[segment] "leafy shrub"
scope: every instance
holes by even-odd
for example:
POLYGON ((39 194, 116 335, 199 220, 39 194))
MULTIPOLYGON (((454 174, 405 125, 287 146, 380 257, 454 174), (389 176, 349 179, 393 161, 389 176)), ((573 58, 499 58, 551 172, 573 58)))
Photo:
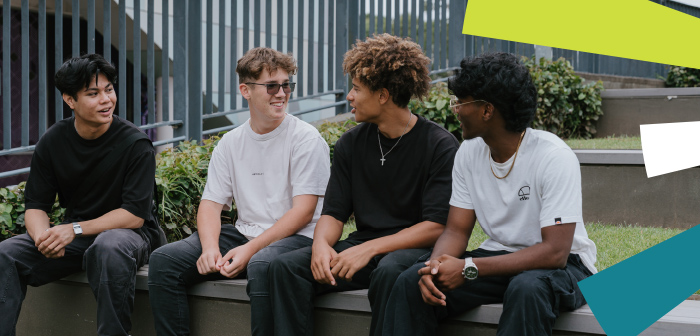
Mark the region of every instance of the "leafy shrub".
MULTIPOLYGON (((205 186, 209 163, 213 150, 220 139, 217 135, 203 141, 200 146, 196 141, 182 142, 176 147, 165 150, 157 155, 156 176, 156 193, 155 197, 160 224, 170 242, 179 240, 192 234, 196 225, 197 210, 201 201, 201 196, 205 186)), ((233 223, 237 213, 234 204, 230 212, 222 212, 221 223, 233 223)))
MULTIPOLYGON (((26 232, 25 221, 25 202, 24 191, 26 182, 22 182, 12 189, 6 188, 0 188, 0 241, 26 232)), ((65 209, 61 208, 57 198, 52 208, 51 213, 48 214, 51 224, 57 224, 61 222, 65 213, 65 209)))
POLYGON ((449 107, 450 93, 445 82, 438 82, 430 88, 428 96, 422 100, 412 99, 408 105, 409 110, 424 117, 429 120, 433 121, 442 126, 454 135, 457 139, 462 140, 462 135, 460 123, 456 116, 449 107))
POLYGON ((603 89, 602 82, 584 84, 582 78, 574 73, 573 68, 569 62, 563 58, 553 61, 542 58, 537 63, 534 58, 523 58, 523 62, 528 68, 538 90, 538 103, 537 112, 532 127, 552 132, 562 138, 590 138, 596 133, 595 122, 603 112, 601 108, 601 93, 603 89))
POLYGON ((666 87, 700 87, 700 69, 689 68, 677 66, 673 66, 669 71, 666 78, 665 83, 666 87))
POLYGON ((333 159, 334 149, 335 144, 340 137, 348 130, 356 126, 358 124, 352 120, 347 120, 347 121, 340 123, 325 122, 317 127, 320 133, 323 138, 327 143, 330 149, 330 156, 331 164, 333 159))

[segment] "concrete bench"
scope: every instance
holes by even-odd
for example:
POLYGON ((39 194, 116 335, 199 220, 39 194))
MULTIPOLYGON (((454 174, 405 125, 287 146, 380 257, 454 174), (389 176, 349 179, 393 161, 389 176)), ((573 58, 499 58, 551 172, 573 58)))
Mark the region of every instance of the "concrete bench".
MULTIPOLYGON (((37 288, 30 288, 18 324, 17 335, 87 335, 96 333, 95 303, 84 273, 78 273, 51 284, 37 288)), ((250 310, 245 290, 246 280, 225 280, 207 282, 196 285, 189 290, 192 327, 192 335, 250 335, 250 310)), ((368 334, 370 322, 370 310, 366 289, 323 295, 315 300, 315 335, 359 335, 368 334)), ((502 311, 501 303, 482 306, 441 324, 439 335, 495 335, 498 320, 502 311)), ((642 334, 646 336, 663 335, 696 335, 700 327, 700 301, 685 301, 642 334)), ((577 310, 561 314, 555 325, 555 335, 604 335, 603 331, 587 305, 577 310)), ((133 326, 132 335, 155 335, 147 291, 147 266, 139 270, 137 277, 135 308, 132 317, 133 326)))

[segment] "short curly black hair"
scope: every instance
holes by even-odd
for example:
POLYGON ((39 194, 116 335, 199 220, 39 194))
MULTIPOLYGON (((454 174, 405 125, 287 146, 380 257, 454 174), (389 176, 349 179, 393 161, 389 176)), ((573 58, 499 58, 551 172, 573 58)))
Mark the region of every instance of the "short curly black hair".
POLYGON ((430 85, 429 68, 430 60, 422 51, 419 45, 407 38, 401 38, 384 33, 369 38, 365 41, 357 41, 353 48, 345 54, 343 64, 344 73, 348 74, 368 87, 371 91, 375 91, 386 88, 395 104, 402 108, 407 106, 411 98, 415 97, 420 99, 427 94, 430 85))
POLYGON ((67 94, 77 100, 77 92, 90 87, 90 81, 95 80, 101 72, 111 84, 115 86, 117 79, 117 69, 100 54, 86 54, 82 56, 72 58, 63 63, 54 76, 55 87, 63 94, 67 94))
POLYGON ((483 100, 493 104, 505 121, 505 126, 508 131, 515 132, 523 132, 532 122, 536 113, 537 101, 537 91, 528 69, 524 66, 514 54, 499 52, 484 54, 480 56, 466 58, 461 61, 460 68, 454 76, 449 79, 448 87, 460 100, 469 96, 476 100, 483 100))

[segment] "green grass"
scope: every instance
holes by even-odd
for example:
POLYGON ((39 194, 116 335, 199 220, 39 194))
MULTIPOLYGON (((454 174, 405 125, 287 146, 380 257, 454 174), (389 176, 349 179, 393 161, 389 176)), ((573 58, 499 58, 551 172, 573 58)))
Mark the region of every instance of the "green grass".
MULTIPOLYGON (((586 229, 590 239, 594 241, 597 247, 597 257, 596 268, 600 271, 609 267, 659 243, 668 239, 684 231, 680 229, 652 228, 627 225, 617 225, 591 222, 586 224, 586 229)), ((477 222, 466 250, 472 250, 476 248, 488 238, 477 222)), ((356 230, 354 219, 347 223, 344 228, 341 240, 346 238, 348 234, 356 230)))
POLYGON ((640 137, 617 136, 617 137, 596 138, 587 140, 579 139, 572 139, 564 140, 567 144, 567 145, 573 149, 642 149, 640 137))

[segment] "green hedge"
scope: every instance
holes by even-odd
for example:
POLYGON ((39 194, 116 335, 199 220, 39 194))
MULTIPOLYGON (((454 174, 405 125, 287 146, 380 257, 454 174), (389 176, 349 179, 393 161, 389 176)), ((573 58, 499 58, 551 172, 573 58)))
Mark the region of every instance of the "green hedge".
MULTIPOLYGON (((199 143, 195 141, 184 142, 177 146, 157 154, 156 161, 156 193, 155 197, 159 221, 166 234, 169 242, 175 241, 191 235, 196 228, 196 215, 206 180, 208 166, 213 150, 221 137, 214 136, 199 143)), ((12 189, 0 188, 0 241, 27 231, 24 225, 24 181, 16 187, 12 189)), ((324 140, 328 143, 331 151, 331 161, 335 143, 346 130, 357 125, 352 120, 342 123, 324 123, 318 127, 324 140)), ((61 223, 65 212, 56 201, 50 214, 51 224, 61 223)), ((222 223, 231 223, 235 220, 237 212, 234 204, 233 209, 222 213, 222 223)))
POLYGON ((688 68, 684 67, 674 66, 669 71, 666 78, 665 83, 666 87, 700 87, 700 69, 688 68))

